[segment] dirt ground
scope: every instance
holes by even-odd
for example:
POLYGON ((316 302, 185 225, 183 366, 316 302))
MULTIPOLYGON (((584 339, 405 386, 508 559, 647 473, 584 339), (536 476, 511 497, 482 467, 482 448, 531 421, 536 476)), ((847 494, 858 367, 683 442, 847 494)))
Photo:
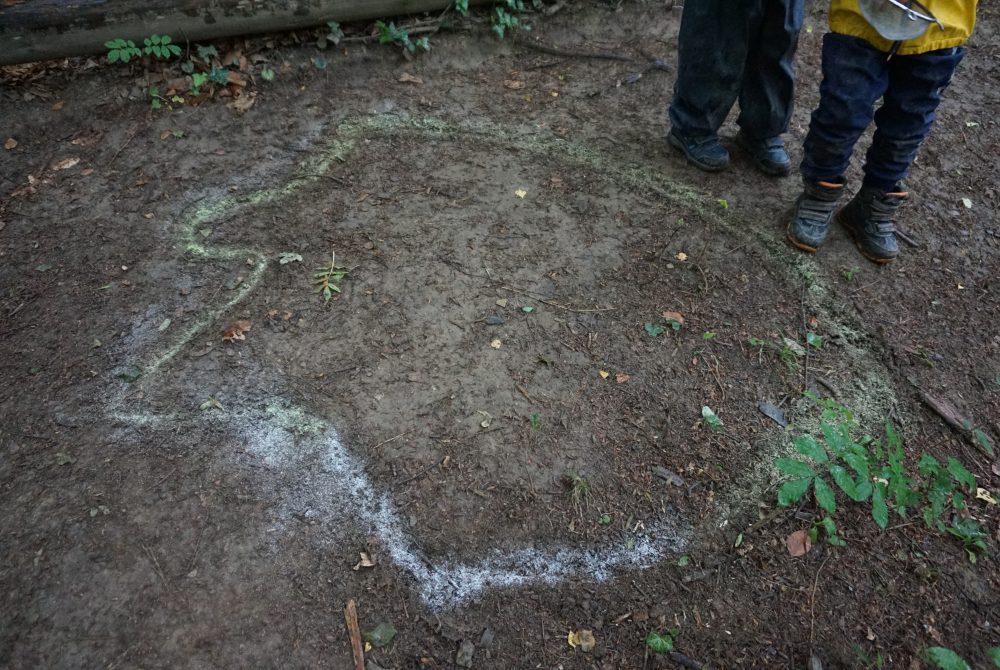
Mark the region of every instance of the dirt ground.
MULTIPOLYGON (((1000 71, 1000 13, 983 2, 976 34, 909 180, 913 195, 898 223, 915 242, 888 268, 868 264, 838 229, 821 253, 809 258, 784 243, 784 221, 800 182, 761 176, 739 152, 730 170, 711 176, 690 168, 663 140, 673 72, 644 67, 651 57, 674 64, 680 11, 663 2, 581 2, 534 23, 521 42, 496 40, 476 21, 433 35, 431 52, 407 61, 392 47, 350 41, 316 68, 316 47, 258 38, 217 44, 260 54, 278 76, 255 84, 256 104, 241 115, 219 100, 152 111, 138 86, 142 71, 80 60, 0 70, 0 140, 18 143, 0 152, 1 532, 0 666, 6 667, 354 667, 343 612, 353 598, 365 632, 384 622, 399 630, 391 644, 368 652, 369 669, 457 667, 522 668, 805 668, 812 657, 834 668, 921 668, 926 647, 949 646, 979 668, 1000 640, 999 512, 981 500, 970 507, 989 533, 987 554, 970 564, 960 543, 912 519, 880 532, 861 506, 844 506, 837 516, 847 547, 818 544, 802 558, 789 557, 784 538, 818 518, 814 502, 777 510, 773 462, 817 416, 805 389, 851 407, 868 433, 893 420, 914 463, 922 452, 959 459, 987 490, 1000 489, 1000 469, 919 400, 921 391, 946 401, 1000 442, 1000 188, 1000 71), (327 303, 311 284, 331 256, 350 271, 327 303), (653 654, 643 642, 648 632, 676 628, 678 656, 653 654), (804 340, 808 330, 823 342, 791 357, 749 341, 804 340), (787 433, 757 409, 761 400, 781 405, 793 425, 787 433), (567 645, 568 631, 592 630, 598 645, 588 653, 567 645), (545 52, 523 41, 571 51, 628 55, 634 62, 545 52), (222 341, 237 321, 249 322, 243 340, 222 341), (706 405, 724 422, 716 433, 701 418, 706 405)), ((788 138, 796 162, 818 89, 823 3, 812 2, 800 44, 797 107, 788 138)))

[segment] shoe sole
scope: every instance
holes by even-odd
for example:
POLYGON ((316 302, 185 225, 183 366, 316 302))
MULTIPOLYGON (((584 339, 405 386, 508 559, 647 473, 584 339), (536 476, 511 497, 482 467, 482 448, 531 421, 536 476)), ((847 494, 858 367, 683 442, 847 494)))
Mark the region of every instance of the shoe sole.
POLYGON ((801 242, 794 237, 791 231, 791 224, 790 222, 786 228, 786 236, 791 245, 800 250, 810 253, 815 253, 818 251, 818 247, 813 247, 801 242))
POLYGON ((835 216, 836 221, 848 234, 862 255, 867 259, 879 265, 886 265, 895 261, 896 257, 887 258, 874 256, 864 249, 859 238, 854 230, 849 225, 844 222, 842 215, 843 210, 839 210, 835 216))
POLYGON ((776 167, 769 166, 756 158, 752 150, 741 137, 737 135, 737 144, 749 157, 756 168, 767 176, 778 177, 783 177, 788 176, 791 172, 791 165, 776 167))
POLYGON ((672 134, 668 134, 668 143, 673 147, 681 152, 691 164, 700 169, 707 172, 718 172, 722 171, 728 167, 728 162, 722 165, 715 166, 704 163, 694 158, 688 151, 681 141, 672 134))

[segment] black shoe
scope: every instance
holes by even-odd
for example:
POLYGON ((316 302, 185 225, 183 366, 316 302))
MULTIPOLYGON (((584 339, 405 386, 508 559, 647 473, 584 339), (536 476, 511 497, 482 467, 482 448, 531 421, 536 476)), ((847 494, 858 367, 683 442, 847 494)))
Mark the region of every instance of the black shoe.
POLYGON ((897 209, 908 196, 907 192, 900 190, 887 193, 877 187, 862 187, 862 188, 848 204, 837 214, 837 220, 849 233, 864 256, 874 262, 881 264, 892 262, 898 255, 899 250, 895 232, 893 219, 897 209))
POLYGON ((689 138, 672 129, 668 136, 668 141, 671 145, 684 153, 688 161, 700 169, 710 172, 717 172, 723 170, 729 165, 730 159, 729 153, 719 142, 718 138, 714 136, 703 138, 689 138))
POLYGON ((831 222, 839 200, 844 190, 844 184, 820 181, 815 182, 806 181, 804 191, 797 199, 794 212, 787 229, 788 239, 795 247, 814 254, 826 239, 831 222))
POLYGON ((736 137, 737 142, 750 156, 757 168, 769 176, 786 176, 790 173, 791 162, 781 137, 777 136, 763 139, 751 139, 741 130, 736 137))

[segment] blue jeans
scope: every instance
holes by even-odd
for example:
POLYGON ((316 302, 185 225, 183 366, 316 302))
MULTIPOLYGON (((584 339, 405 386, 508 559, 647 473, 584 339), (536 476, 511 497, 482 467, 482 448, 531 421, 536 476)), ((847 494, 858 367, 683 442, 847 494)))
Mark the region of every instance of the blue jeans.
POLYGON ((904 178, 932 124, 942 96, 965 52, 962 47, 939 50, 917 55, 887 55, 862 39, 829 32, 824 38, 822 58, 823 80, 820 87, 820 104, 812 114, 809 131, 804 143, 804 155, 800 170, 805 180, 812 181, 840 182, 849 164, 854 147, 861 135, 874 119, 876 129, 864 166, 864 184, 889 192, 897 189, 900 181, 904 178), (875 105, 880 97, 883 102, 876 112, 875 105))
POLYGON ((686 0, 683 11, 678 44, 678 71, 669 117, 673 130, 689 138, 714 137, 737 99, 740 103, 739 125, 750 139, 766 139, 786 132, 791 113, 794 84, 794 55, 803 18, 803 0, 686 0))

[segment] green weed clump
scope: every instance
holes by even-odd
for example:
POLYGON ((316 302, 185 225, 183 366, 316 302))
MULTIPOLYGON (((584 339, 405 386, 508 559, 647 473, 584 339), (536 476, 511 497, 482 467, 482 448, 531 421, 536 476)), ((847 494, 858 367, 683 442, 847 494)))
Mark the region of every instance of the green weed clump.
POLYGON ((969 514, 968 500, 982 494, 974 475, 957 459, 950 456, 944 464, 928 453, 921 454, 914 473, 907 467, 901 438, 891 422, 886 422, 884 441, 867 435, 858 440, 853 437, 857 425, 852 412, 835 401, 824 400, 818 435, 804 434, 794 439, 794 448, 802 458, 775 458, 774 465, 781 473, 790 477, 778 490, 778 504, 786 507, 797 503, 811 490, 823 516, 809 532, 814 542, 822 531, 830 545, 841 546, 846 543, 838 534, 834 516, 838 508, 837 489, 851 501, 869 507, 872 518, 881 529, 887 529, 892 513, 904 520, 918 513, 927 527, 960 539, 971 562, 987 551, 987 535, 980 523, 969 514))

